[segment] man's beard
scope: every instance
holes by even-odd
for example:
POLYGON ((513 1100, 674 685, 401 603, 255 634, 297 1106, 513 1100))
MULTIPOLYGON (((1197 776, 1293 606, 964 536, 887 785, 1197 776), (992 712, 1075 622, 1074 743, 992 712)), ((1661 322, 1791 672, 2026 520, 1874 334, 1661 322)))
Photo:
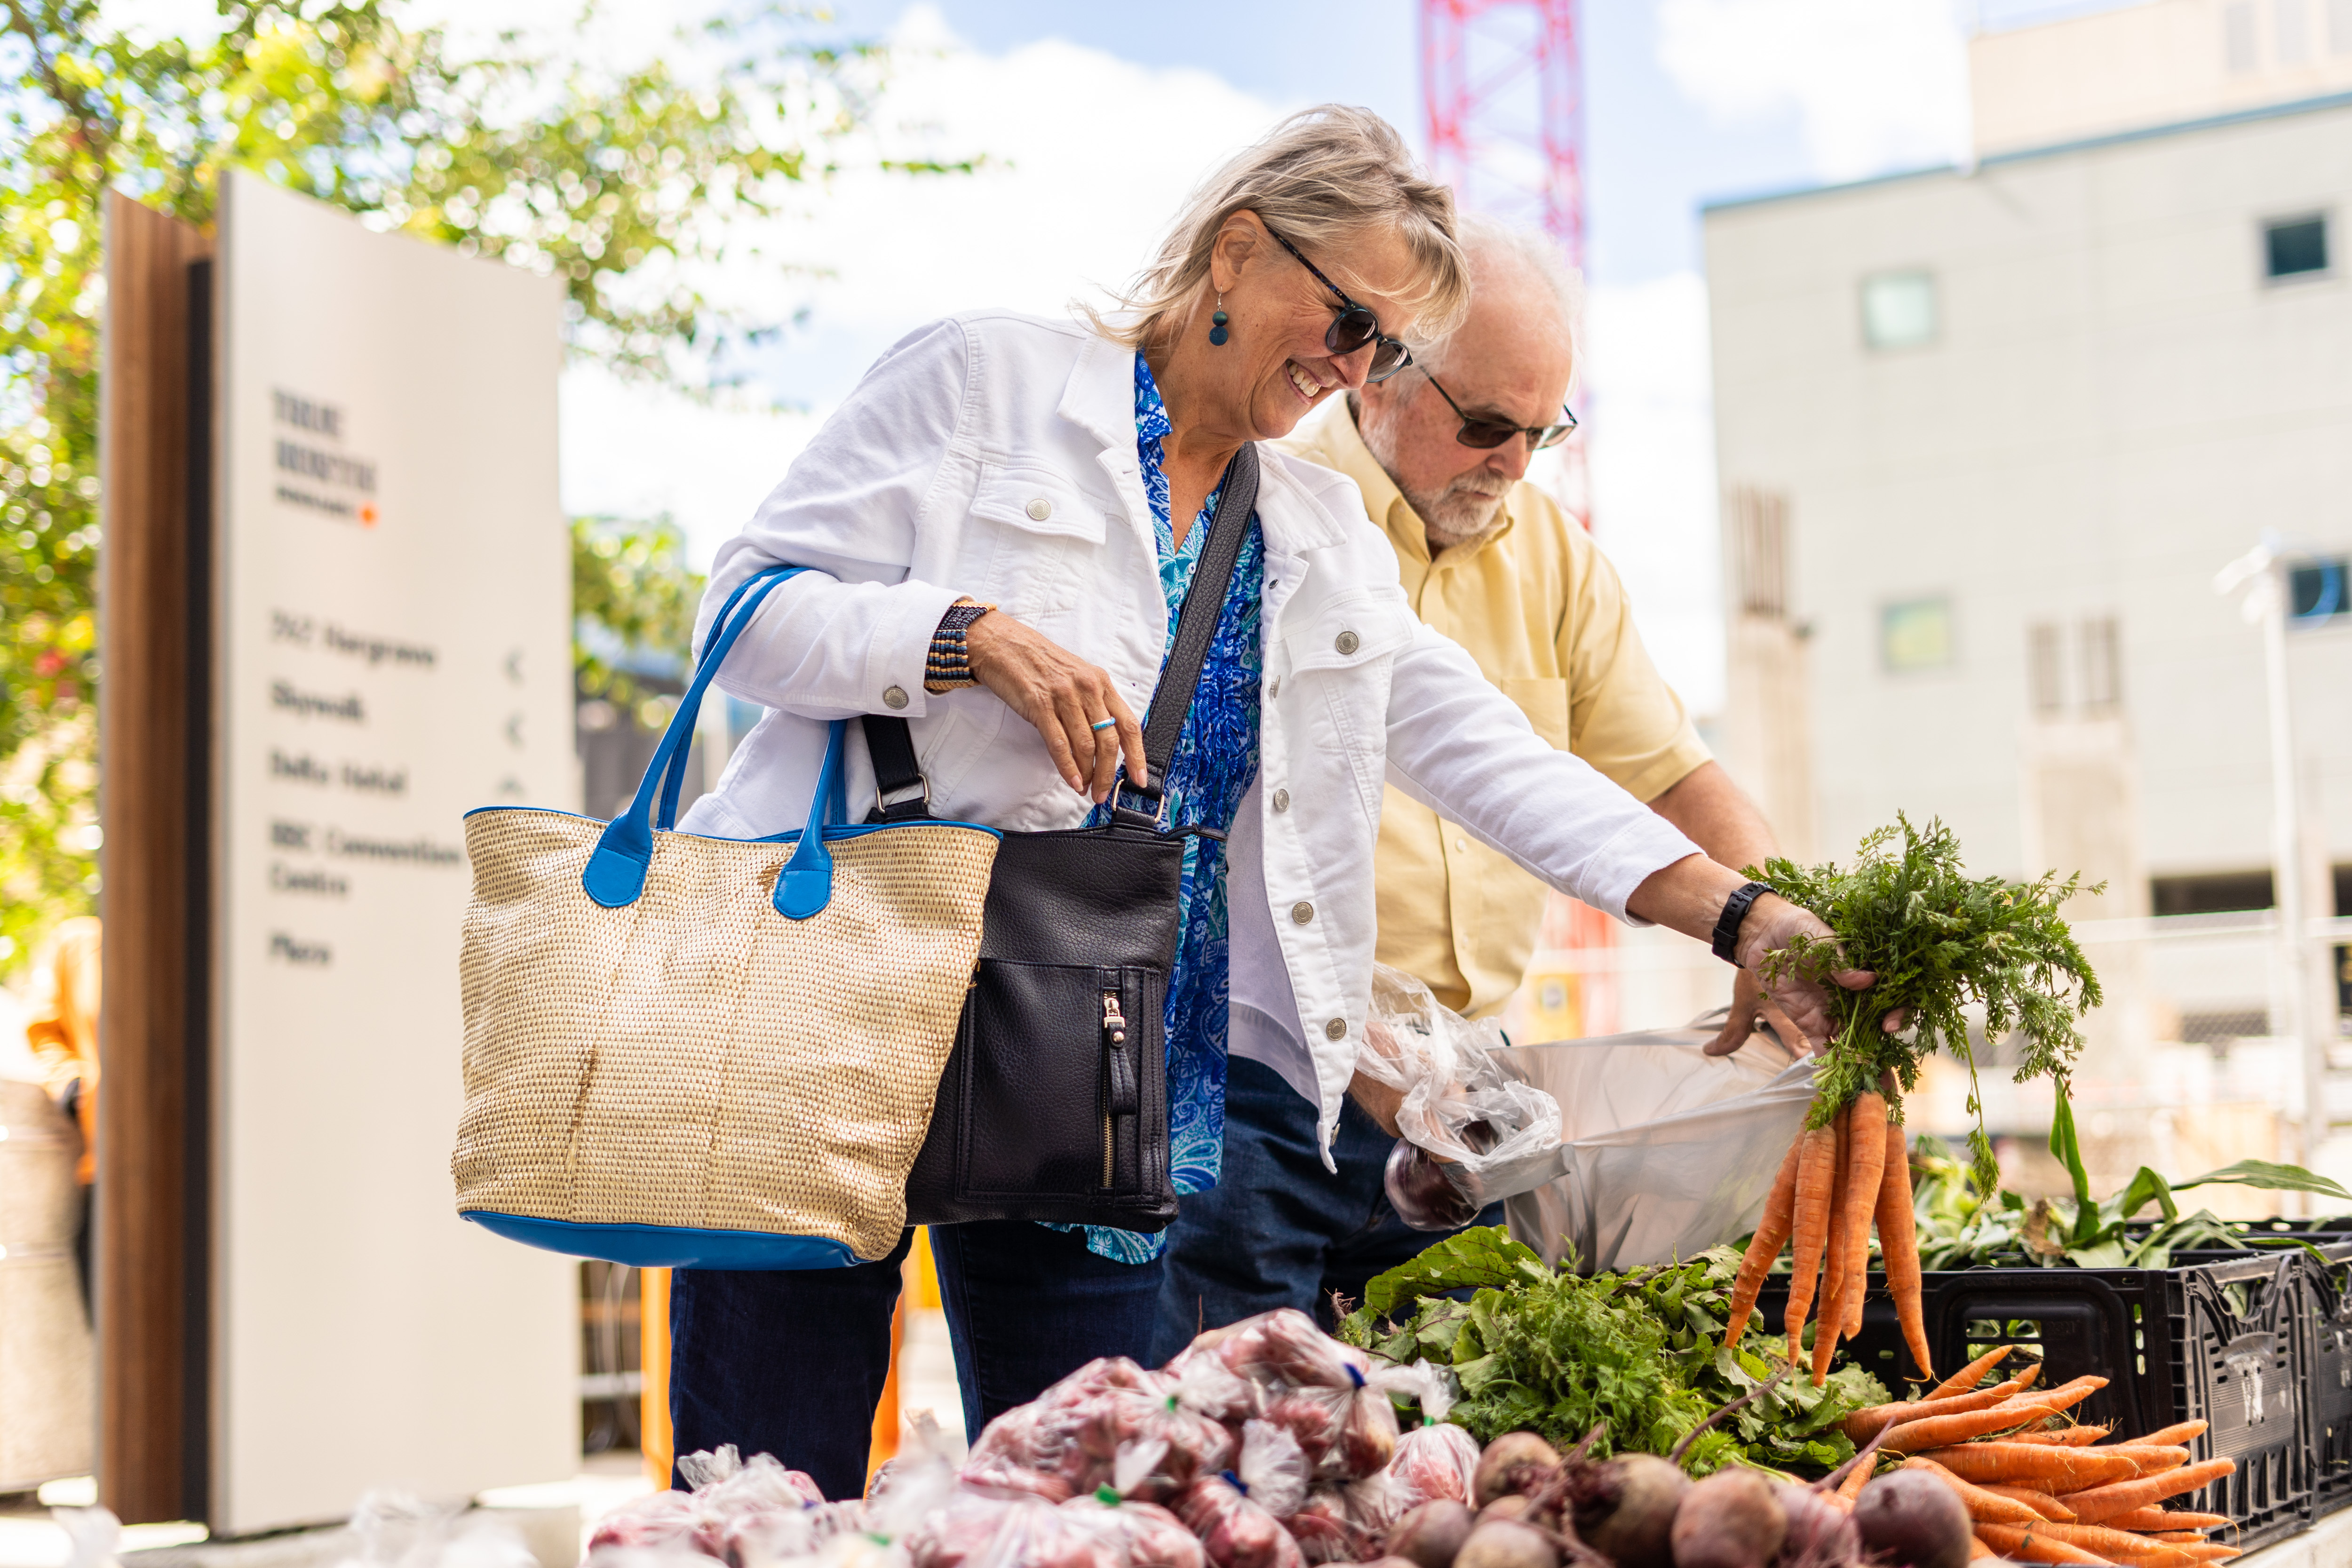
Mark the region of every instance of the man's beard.
POLYGON ((1497 521, 1502 503, 1511 486, 1508 480, 1480 469, 1474 469, 1451 480, 1443 489, 1433 493, 1399 487, 1423 524, 1431 543, 1441 549, 1475 542, 1492 531, 1497 521))

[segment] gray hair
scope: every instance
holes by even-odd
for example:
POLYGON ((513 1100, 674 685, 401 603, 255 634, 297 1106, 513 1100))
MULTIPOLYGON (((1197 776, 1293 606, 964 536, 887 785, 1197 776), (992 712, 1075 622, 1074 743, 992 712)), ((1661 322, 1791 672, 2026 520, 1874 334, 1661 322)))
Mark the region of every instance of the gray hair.
MULTIPOLYGON (((1568 265, 1556 239, 1538 227, 1506 222, 1485 215, 1465 215, 1457 225, 1459 240, 1475 274, 1486 258, 1502 257, 1524 266, 1549 289, 1560 311, 1573 361, 1580 370, 1582 360, 1582 329, 1587 293, 1582 273, 1568 265)), ((1449 344, 1442 338, 1416 353, 1417 362, 1433 368, 1443 368, 1449 344)))
POLYGON ((1455 215, 1451 191, 1423 174, 1395 128, 1368 110, 1328 103, 1293 114, 1213 173, 1184 202, 1152 259, 1118 300, 1131 318, 1115 323, 1081 306, 1098 330, 1129 346, 1140 346, 1192 300, 1209 275, 1213 245, 1228 217, 1247 209, 1303 250, 1328 256, 1368 231, 1388 229, 1402 237, 1412 259, 1412 278, 1391 296, 1415 312, 1411 342, 1431 340, 1454 328, 1468 306, 1467 265, 1454 237, 1455 215))

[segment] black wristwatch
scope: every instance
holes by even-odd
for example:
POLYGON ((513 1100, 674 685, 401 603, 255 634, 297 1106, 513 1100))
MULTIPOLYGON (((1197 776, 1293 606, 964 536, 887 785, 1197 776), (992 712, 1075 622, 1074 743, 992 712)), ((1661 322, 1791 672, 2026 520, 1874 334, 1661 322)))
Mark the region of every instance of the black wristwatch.
POLYGON ((1738 965, 1737 944, 1739 931, 1749 909, 1758 898, 1772 890, 1767 884, 1749 880, 1729 896, 1714 929, 1711 946, 1714 955, 1727 963, 1738 965))

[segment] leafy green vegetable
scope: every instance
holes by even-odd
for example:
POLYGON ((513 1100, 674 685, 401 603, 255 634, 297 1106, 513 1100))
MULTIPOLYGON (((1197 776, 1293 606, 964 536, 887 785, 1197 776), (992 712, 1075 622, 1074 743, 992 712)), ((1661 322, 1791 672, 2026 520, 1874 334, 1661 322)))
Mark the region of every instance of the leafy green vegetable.
MULTIPOLYGON (((1594 1451, 1665 1453, 1712 1411, 1768 1381, 1782 1356, 1780 1341, 1751 1336, 1735 1352, 1722 1347, 1723 1319, 1739 1257, 1733 1248, 1717 1247, 1691 1260, 1627 1274, 1580 1277, 1571 1268, 1555 1271, 1497 1227, 1468 1230, 1369 1283, 1364 1305, 1340 1324, 1340 1338, 1401 1363, 1423 1357, 1453 1368, 1464 1393, 1448 1415, 1485 1443, 1509 1430, 1532 1429, 1561 1446, 1575 1442, 1598 1422, 1606 1427, 1594 1451), (1473 1289, 1467 1301, 1439 1293, 1473 1289)), ((1837 1426, 1852 1410, 1887 1399, 1884 1385, 1857 1368, 1841 1367, 1820 1390, 1802 1378, 1785 1379, 1693 1443, 1683 1463, 1701 1475, 1735 1460, 1776 1468, 1832 1468, 1854 1451, 1837 1426)))
POLYGON ((1811 1124, 1818 1126, 1890 1070, 1906 1090, 1916 1085, 1921 1058, 1940 1047, 1964 1063, 1970 1077, 1969 1110, 1979 1121, 1970 1137, 1977 1183, 1988 1192, 1997 1184, 1997 1167, 1983 1123, 1965 1007, 1977 1006, 1988 1039, 2017 1032, 2025 1042, 2017 1081, 2045 1076, 2063 1082, 2083 1042, 2075 1020, 2101 1001, 2100 984, 2059 910, 2078 889, 2079 878, 2059 882, 2053 873, 2031 883, 1964 876, 1956 837, 1937 820, 1921 830, 1902 816, 1864 838, 1853 866, 1802 868, 1779 857, 1749 874, 1822 918, 1834 932, 1834 942, 1803 939, 1766 961, 1774 973, 1864 969, 1876 973, 1876 983, 1860 993, 1828 987, 1836 1031, 1822 1068, 1811 1124), (1879 1021, 1896 1007, 1910 1015, 1904 1034, 1887 1035, 1879 1021))
MULTIPOLYGON (((1914 1144, 1915 1201, 1922 1267, 1930 1269, 2024 1265, 2163 1268, 2177 1252, 2201 1249, 2235 1250, 2309 1246, 2298 1237, 2263 1231, 2200 1210, 2183 1215, 2173 1194, 2190 1186, 2224 1183, 2274 1190, 2308 1192, 2352 1201, 2352 1192, 2301 1167, 2250 1160, 2177 1184, 2143 1166, 2120 1193, 2098 1203, 2087 1202, 2089 1184, 2077 1145, 2053 1130, 2053 1149, 2068 1165, 2078 1197, 2032 1202, 2004 1190, 1983 1196, 1971 1173, 1937 1139, 1922 1136, 1914 1144), (2153 1206, 2153 1220, 2140 1219, 2153 1206)), ((2062 1096, 2058 1119, 2071 1128, 2071 1109, 2062 1096)))

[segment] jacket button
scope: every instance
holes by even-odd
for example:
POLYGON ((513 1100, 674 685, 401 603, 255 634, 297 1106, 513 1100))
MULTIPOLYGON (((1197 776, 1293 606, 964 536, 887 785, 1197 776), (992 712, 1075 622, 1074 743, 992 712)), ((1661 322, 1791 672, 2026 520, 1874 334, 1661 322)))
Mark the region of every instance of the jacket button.
POLYGON ((1278 788, 1273 793, 1272 803, 1275 811, 1278 813, 1286 811, 1290 803, 1290 796, 1286 789, 1278 788))
POLYGON ((1314 915, 1314 909, 1311 902, 1302 901, 1294 904, 1290 912, 1294 922, 1304 925, 1311 921, 1314 915))
POLYGON ((1280 677, 1276 677, 1269 684, 1266 690, 1266 697, 1269 700, 1278 696, 1281 684, 1280 677))
POLYGON ((1327 1038, 1336 1041, 1345 1038, 1348 1033, 1348 1024, 1344 1018, 1333 1018, 1327 1022, 1324 1030, 1327 1038))
POLYGON ((1338 635, 1334 645, 1337 651, 1343 656, 1354 654, 1359 649, 1360 639, 1353 630, 1344 630, 1338 635))
POLYGON ((886 706, 892 710, 903 710, 908 705, 909 698, 905 689, 898 686, 893 685, 886 689, 883 695, 883 700, 886 706))
POLYGON ((1037 497, 1029 501, 1025 509, 1027 516, 1034 521, 1043 521, 1050 518, 1054 510, 1053 503, 1048 498, 1037 497))

